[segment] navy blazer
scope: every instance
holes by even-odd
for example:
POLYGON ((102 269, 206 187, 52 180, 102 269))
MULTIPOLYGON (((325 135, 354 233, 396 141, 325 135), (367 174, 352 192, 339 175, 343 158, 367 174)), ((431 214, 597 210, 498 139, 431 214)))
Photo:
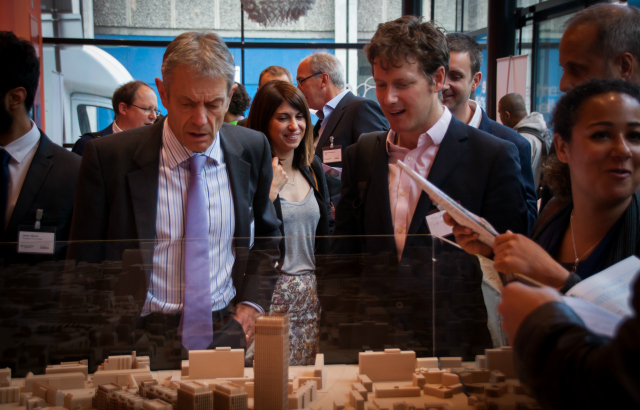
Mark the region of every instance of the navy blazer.
MULTIPOLYGON (((389 126, 388 122, 384 116, 377 101, 355 96, 352 92, 348 92, 340 101, 329 117, 326 125, 322 133, 319 138, 315 153, 322 161, 323 155, 323 147, 329 147, 331 143, 330 136, 334 137, 333 144, 341 146, 343 159, 349 146, 356 142, 360 135, 371 132, 388 130, 389 126)), ((342 162, 337 162, 327 163, 331 166, 341 168, 342 162)))
POLYGON ((84 134, 77 140, 72 149, 72 152, 82 156, 84 151, 85 146, 87 142, 96 138, 105 136, 113 134, 113 127, 114 123, 112 122, 109 126, 99 132, 89 133, 84 134))
MULTIPOLYGON (((69 235, 73 209, 73 201, 77 178, 80 167, 81 158, 52 142, 44 133, 40 131, 40 141, 28 170, 14 209, 0 242, 17 242, 19 227, 23 225, 35 225, 37 208, 43 210, 41 227, 56 227, 56 259, 64 259, 66 250, 64 247, 69 235)), ((16 247, 13 243, 11 246, 3 245, 0 254, 6 263, 30 263, 53 259, 49 256, 28 254, 24 255, 16 253, 16 247)))
MULTIPOLYGON (((158 194, 159 159, 164 119, 150 126, 141 127, 89 141, 85 148, 75 199, 75 208, 70 237, 76 241, 110 241, 91 244, 74 243, 70 246, 68 258, 92 262, 122 259, 124 250, 133 249, 152 250, 155 239, 156 217, 158 194)), ((279 257, 279 222, 269 196, 272 174, 270 147, 264 134, 246 128, 224 124, 220 130, 221 146, 225 160, 234 204, 235 230, 233 241, 236 257, 232 272, 232 277, 236 292, 236 301, 249 301, 259 304, 268 312, 278 273, 273 265, 279 257), (251 223, 255 222, 255 244, 250 249, 251 223)), ((146 296, 146 287, 140 286, 134 296, 143 303, 146 296)), ((143 260, 147 266, 152 266, 150 252, 142 252, 143 260)))
POLYGON ((538 216, 537 197, 532 168, 531 163, 531 147, 530 142, 512 129, 490 119, 484 110, 482 110, 482 119, 478 128, 483 131, 514 144, 518 150, 521 182, 524 184, 528 211, 527 233, 531 230, 538 216))

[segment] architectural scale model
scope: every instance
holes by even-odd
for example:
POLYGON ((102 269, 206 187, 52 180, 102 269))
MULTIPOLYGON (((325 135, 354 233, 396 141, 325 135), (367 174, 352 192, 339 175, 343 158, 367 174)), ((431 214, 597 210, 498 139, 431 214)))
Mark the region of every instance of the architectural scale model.
POLYGON ((255 348, 254 371, 255 383, 254 392, 256 409, 267 410, 287 410, 289 406, 288 362, 289 358, 289 315, 282 315, 268 314, 257 318, 255 326, 255 348))

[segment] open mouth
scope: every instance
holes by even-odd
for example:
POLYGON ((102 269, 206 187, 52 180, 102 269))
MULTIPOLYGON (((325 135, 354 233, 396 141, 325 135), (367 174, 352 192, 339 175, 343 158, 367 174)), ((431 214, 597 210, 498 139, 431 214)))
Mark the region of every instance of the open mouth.
POLYGON ((622 179, 630 176, 631 175, 631 171, 623 169, 611 169, 607 171, 614 176, 622 179))
POLYGON ((388 111, 391 116, 398 116, 406 112, 407 111, 403 109, 403 110, 388 111))

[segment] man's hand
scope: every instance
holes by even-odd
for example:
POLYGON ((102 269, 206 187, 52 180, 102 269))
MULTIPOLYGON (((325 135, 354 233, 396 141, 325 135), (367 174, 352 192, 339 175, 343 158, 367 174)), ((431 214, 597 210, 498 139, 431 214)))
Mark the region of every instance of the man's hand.
POLYGON ((484 256, 490 259, 493 257, 493 250, 487 245, 478 240, 479 234, 469 228, 459 224, 446 212, 443 217, 445 223, 448 225, 453 227, 453 232, 457 244, 465 251, 470 254, 484 256))
POLYGON ((241 304, 236 305, 236 312, 233 318, 242 325, 244 331, 247 343, 247 348, 252 344, 255 336, 255 322, 257 318, 261 313, 249 305, 241 304))
POLYGON ((556 262, 545 250, 532 240, 522 235, 508 231, 504 234, 498 235, 495 240, 493 249, 494 255, 494 266, 497 271, 504 273, 519 273, 527 276, 545 285, 554 287, 558 289, 562 288, 569 276, 569 272, 556 262))
POLYGON ((273 177, 269 197, 272 203, 274 202, 279 193, 288 181, 288 177, 286 173, 283 169, 279 162, 279 157, 273 157, 272 162, 273 173, 273 177))
POLYGON ((509 337, 511 345, 516 337, 517 332, 522 322, 533 310, 546 303, 556 301, 562 301, 560 294, 555 290, 549 287, 539 288, 535 288, 516 282, 512 282, 503 289, 501 301, 498 305, 498 311, 502 317, 502 326, 509 337))

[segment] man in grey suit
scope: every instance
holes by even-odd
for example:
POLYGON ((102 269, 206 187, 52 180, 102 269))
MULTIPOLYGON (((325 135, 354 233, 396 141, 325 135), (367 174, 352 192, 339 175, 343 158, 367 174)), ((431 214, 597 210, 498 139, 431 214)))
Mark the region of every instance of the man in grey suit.
MULTIPOLYGON (((6 263, 33 263, 65 255, 61 245, 67 240, 72 212, 74 190, 80 165, 80 158, 52 142, 29 117, 34 101, 40 77, 40 63, 33 46, 29 41, 18 39, 12 32, 0 32, 0 57, 3 62, 0 67, 0 150, 0 242, 8 242, 12 244, 0 244, 0 258, 6 263), (20 232, 35 231, 34 235, 49 233, 55 229, 56 248, 44 246, 51 254, 16 253, 20 232), (37 219, 40 224, 39 230, 35 227, 37 219)), ((33 252, 31 246, 21 247, 21 252, 33 252)))
POLYGON ((77 210, 72 223, 71 238, 75 240, 110 240, 97 246, 73 246, 69 258, 99 262, 103 260, 119 260, 127 248, 149 248, 147 253, 142 252, 143 262, 151 268, 142 287, 143 294, 142 317, 180 324, 182 344, 188 351, 217 346, 245 347, 251 344, 256 316, 269 309, 272 294, 278 275, 273 263, 279 258, 278 241, 270 238, 279 236, 279 222, 268 196, 272 177, 270 148, 265 135, 252 130, 222 124, 235 87, 233 58, 223 41, 216 34, 188 32, 179 36, 169 44, 163 58, 162 79, 156 79, 157 88, 168 113, 166 118, 152 125, 89 141, 85 148, 75 202, 77 210), (208 308, 208 324, 190 327, 192 311, 208 308), (200 286, 189 292, 191 284, 204 279, 200 286), (193 339, 190 329, 204 332, 193 339), (131 239, 141 241, 133 244, 124 242, 131 239))
POLYGON ((320 120, 314 128, 314 137, 316 141, 316 154, 324 163, 333 167, 342 168, 342 158, 347 147, 355 143, 360 135, 369 132, 389 130, 389 125, 377 102, 369 99, 358 97, 346 89, 344 70, 340 62, 334 55, 324 52, 318 52, 302 60, 298 67, 296 79, 298 87, 306 97, 309 107, 318 111, 316 114, 320 120), (336 147, 340 146, 340 156, 330 158, 324 155, 325 151, 330 151, 332 145, 336 147))

